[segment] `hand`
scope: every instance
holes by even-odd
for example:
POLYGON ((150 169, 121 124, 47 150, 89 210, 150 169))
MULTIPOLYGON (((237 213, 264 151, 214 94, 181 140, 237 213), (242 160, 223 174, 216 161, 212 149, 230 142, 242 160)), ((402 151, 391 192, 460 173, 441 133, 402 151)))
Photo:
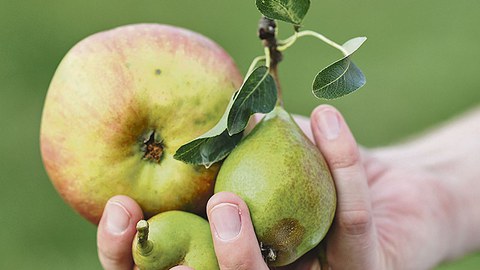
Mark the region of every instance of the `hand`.
MULTIPOLYGON (((214 239, 215 250, 222 270, 233 269, 268 269, 262 258, 254 232, 247 206, 239 197, 231 193, 222 192, 214 195, 208 202, 207 210, 214 239), (241 224, 234 224, 238 220, 241 224), (229 213, 233 206, 234 211, 229 213), (237 214, 241 212, 241 217, 237 214)), ((135 201, 126 196, 119 195, 111 198, 107 203, 98 227, 97 236, 98 255, 103 268, 107 270, 130 270, 134 268, 131 247, 136 231, 136 223, 143 218, 142 210, 135 201)), ((296 268, 288 267, 276 268, 285 270, 290 269, 320 269, 310 267, 314 264, 318 265, 315 253, 310 253, 294 264, 296 268)), ((191 268, 184 266, 177 266, 170 270, 192 270, 191 268)))
MULTIPOLYGON (((429 269, 445 258, 449 241, 449 227, 445 221, 449 218, 444 206, 448 206, 449 201, 437 176, 424 170, 420 167, 407 167, 391 158, 386 159, 385 152, 374 151, 370 153, 365 150, 360 151, 348 127, 340 113, 331 106, 320 106, 312 113, 310 130, 307 118, 296 118, 297 122, 309 138, 313 139, 327 160, 336 184, 338 199, 338 206, 332 229, 326 239, 327 263, 331 269, 368 269, 372 270, 389 269, 429 269), (382 158, 392 162, 382 162, 382 158)), ((261 258, 258 243, 253 232, 247 208, 241 200, 233 194, 220 193, 211 198, 207 208, 210 220, 215 224, 216 220, 212 213, 218 205, 236 205, 240 210, 241 218, 228 218, 230 213, 224 213, 222 228, 235 229, 239 234, 229 232, 231 240, 224 241, 213 225, 212 230, 217 256, 222 269, 268 269, 261 258), (232 221, 240 220, 241 226, 232 221)), ((321 269, 314 254, 307 254, 299 263, 283 269, 321 269)))
MULTIPOLYGON (((377 158, 375 152, 371 153, 359 150, 351 133, 342 116, 332 107, 324 105, 318 107, 312 114, 310 130, 307 119, 296 118, 300 126, 316 143, 324 155, 332 172, 336 184, 338 199, 338 206, 333 226, 326 240, 327 260, 331 269, 424 269, 434 266, 445 255, 442 249, 448 243, 441 243, 443 234, 447 234, 444 227, 437 225, 438 217, 445 214, 439 207, 438 193, 425 191, 431 189, 434 176, 420 170, 414 171, 402 169, 393 162, 387 163, 377 158)), ((217 257, 222 270, 231 269, 268 269, 262 258, 245 203, 238 197, 230 193, 218 193, 211 198, 207 207, 217 257)), ((105 269, 132 269, 131 243, 135 233, 135 223, 142 218, 140 207, 132 200, 123 196, 115 196, 108 203, 98 229, 98 244, 100 260, 105 269), (110 217, 114 222, 110 224, 110 217)), ((279 269, 321 269, 316 256, 312 251, 293 265, 279 269)), ((186 267, 176 267, 175 270, 190 269, 186 267)))

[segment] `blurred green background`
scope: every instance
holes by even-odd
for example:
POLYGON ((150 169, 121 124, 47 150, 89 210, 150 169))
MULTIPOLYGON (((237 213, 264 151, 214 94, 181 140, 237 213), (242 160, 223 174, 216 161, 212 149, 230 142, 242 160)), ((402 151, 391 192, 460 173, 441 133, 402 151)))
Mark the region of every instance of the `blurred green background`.
MULTIPOLYGON (((163 0, 85 1, 34 0, 14 1, 0 0, 0 210, 0 269, 101 269, 96 253, 95 228, 65 205, 50 183, 41 163, 38 139, 42 105, 52 76, 61 59, 76 42, 93 33, 122 25, 141 22, 156 22, 182 26, 202 33, 220 43, 236 60, 241 70, 245 72, 252 58, 263 53, 256 35, 256 26, 259 15, 254 6, 254 1, 236 0, 163 0)), ((361 91, 332 103, 342 111, 360 143, 372 147, 393 143, 415 134, 475 106, 480 99, 479 50, 480 1, 466 0, 450 1, 374 0, 313 0, 312 7, 304 23, 307 28, 321 32, 340 44, 352 37, 364 35, 370 38, 355 55, 355 62, 366 74, 368 83, 361 91)), ((309 90, 315 73, 339 56, 338 52, 313 39, 304 38, 288 51, 280 68, 286 106, 292 112, 308 115, 320 101, 314 99, 309 90)), ((438 269, 480 269, 480 256, 475 254, 438 269)), ((280 37, 290 36, 290 29, 281 24, 280 37)))

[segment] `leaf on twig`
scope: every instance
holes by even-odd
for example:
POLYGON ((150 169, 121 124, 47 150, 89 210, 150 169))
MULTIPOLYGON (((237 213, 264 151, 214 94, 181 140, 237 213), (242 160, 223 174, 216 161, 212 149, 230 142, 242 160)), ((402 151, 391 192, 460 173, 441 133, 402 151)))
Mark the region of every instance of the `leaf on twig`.
POLYGON ((310 5, 310 0, 256 0, 256 5, 260 12, 265 16, 271 19, 280 20, 296 25, 300 25, 309 9, 310 5))
POLYGON ((346 50, 347 54, 341 59, 333 63, 319 72, 315 78, 313 84, 313 93, 317 98, 330 99, 335 99, 351 93, 362 87, 366 82, 366 78, 360 69, 351 61, 350 56, 365 42, 366 38, 364 37, 360 37, 349 40, 341 46, 346 50))
POLYGON ((245 81, 240 90, 236 96, 228 116, 227 127, 229 135, 240 133, 245 129, 251 116, 255 113, 268 113, 274 109, 277 99, 277 91, 275 83, 266 66, 260 66, 253 71, 245 81))
POLYGON ((210 130, 194 140, 180 147, 176 152, 174 156, 175 159, 180 160, 186 163, 198 165, 203 165, 208 168, 214 163, 224 159, 232 151, 242 138, 242 133, 239 133, 232 136, 229 135, 227 129, 227 118, 235 96, 234 94, 224 114, 217 124, 210 130))

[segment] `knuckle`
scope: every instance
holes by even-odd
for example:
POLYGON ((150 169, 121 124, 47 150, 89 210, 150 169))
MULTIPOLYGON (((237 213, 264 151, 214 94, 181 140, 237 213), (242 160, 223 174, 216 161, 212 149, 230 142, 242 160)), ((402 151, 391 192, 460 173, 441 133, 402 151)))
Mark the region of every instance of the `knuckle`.
POLYGON ((360 157, 357 149, 349 149, 340 155, 339 155, 330 162, 332 169, 336 169, 349 168, 354 166, 360 162, 360 157))
POLYGON ((369 210, 353 210, 351 211, 346 211, 338 213, 337 221, 339 226, 346 234, 356 236, 367 234, 370 230, 372 225, 372 216, 369 210))
POLYGON ((235 256, 231 256, 226 260, 219 260, 220 269, 223 270, 251 270, 253 269, 258 270, 262 270, 266 269, 268 270, 268 268, 264 267, 264 263, 260 264, 252 259, 250 258, 245 258, 241 259, 237 257, 236 259, 235 256))
POLYGON ((249 265, 248 264, 244 262, 229 262, 225 264, 220 263, 220 269, 225 270, 247 270, 252 268, 247 266, 249 265))
POLYGON ((124 255, 117 251, 112 249, 108 249, 101 246, 98 246, 98 250, 100 261, 101 261, 103 266, 120 266, 124 259, 124 255))

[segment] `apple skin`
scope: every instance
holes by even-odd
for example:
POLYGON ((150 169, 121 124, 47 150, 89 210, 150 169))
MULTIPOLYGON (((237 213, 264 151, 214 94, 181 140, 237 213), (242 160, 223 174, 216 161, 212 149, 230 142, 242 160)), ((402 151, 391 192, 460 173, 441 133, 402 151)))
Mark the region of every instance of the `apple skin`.
POLYGON ((72 48, 61 62, 50 84, 43 111, 40 134, 41 152, 45 168, 55 187, 66 202, 92 223, 98 224, 107 200, 117 194, 129 195, 139 203, 147 217, 169 210, 182 210, 202 214, 208 199, 213 193, 213 184, 219 168, 217 164, 209 168, 187 164, 174 159, 173 155, 180 146, 192 140, 212 128, 221 117, 233 93, 242 84, 242 77, 229 55, 215 43, 202 35, 177 27, 155 24, 139 24, 119 27, 87 37, 72 48), (160 146, 161 153, 146 150, 149 146, 160 146))

